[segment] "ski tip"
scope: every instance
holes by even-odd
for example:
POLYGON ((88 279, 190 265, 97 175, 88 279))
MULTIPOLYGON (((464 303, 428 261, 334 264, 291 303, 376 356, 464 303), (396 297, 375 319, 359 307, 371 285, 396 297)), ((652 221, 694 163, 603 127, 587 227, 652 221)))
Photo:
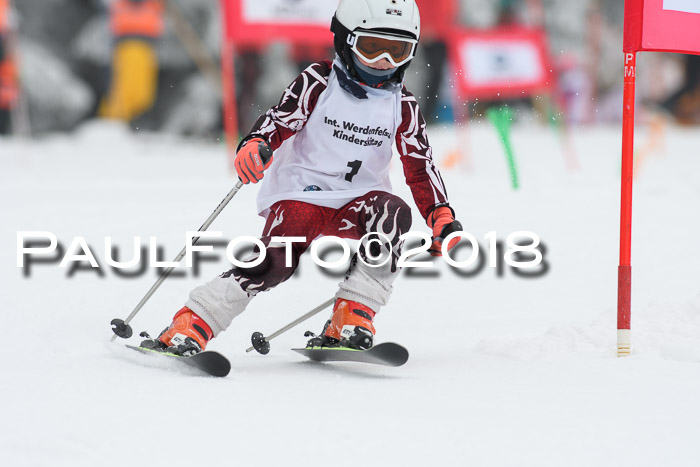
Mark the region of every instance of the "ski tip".
POLYGON ((213 376, 220 377, 225 377, 230 373, 231 367, 230 361, 222 356, 223 360, 221 360, 216 368, 212 368, 208 373, 213 376))
MULTIPOLYGON (((408 361, 409 357, 409 353, 407 349, 401 345, 394 343, 390 342, 384 344, 392 346, 391 365, 394 366, 400 366, 404 364, 408 361)), ((382 343, 378 345, 383 345, 382 343)))
POLYGON ((198 369, 211 376, 220 377, 225 377, 231 372, 231 363, 225 356, 215 351, 205 351, 189 356, 184 356, 145 347, 128 345, 127 343, 126 347, 132 349, 141 353, 164 356, 182 362, 187 365, 198 369))

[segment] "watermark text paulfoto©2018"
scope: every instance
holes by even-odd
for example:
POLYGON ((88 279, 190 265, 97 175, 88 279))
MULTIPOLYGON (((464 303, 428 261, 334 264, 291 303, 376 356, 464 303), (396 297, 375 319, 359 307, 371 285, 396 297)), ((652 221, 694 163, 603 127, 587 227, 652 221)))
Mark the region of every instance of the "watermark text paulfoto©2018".
MULTIPOLYGON (((131 259, 119 260, 119 247, 114 244, 111 237, 104 237, 104 262, 122 277, 135 277, 134 273, 124 274, 125 270, 145 272, 145 266, 158 269, 169 268, 179 269, 194 268, 197 277, 200 256, 214 252, 214 246, 225 246, 225 258, 237 268, 251 268, 260 264, 266 259, 268 248, 285 248, 286 268, 292 265, 292 248, 295 243, 306 243, 305 237, 272 237, 266 246, 258 237, 240 236, 222 244, 222 233, 217 231, 188 231, 185 235, 184 261, 163 261, 163 250, 156 237, 150 237, 146 248, 140 237, 134 237, 131 259), (245 259, 239 258, 241 250, 247 247, 248 252, 245 259), (253 247, 257 251, 253 254, 249 251, 253 247)), ((498 239, 495 230, 485 234, 486 248, 482 247, 476 237, 469 232, 459 231, 451 234, 442 241, 442 259, 453 268, 463 271, 475 267, 480 271, 487 265, 502 272, 504 265, 516 270, 521 269, 538 272, 520 275, 530 277, 542 275, 549 269, 544 257, 546 250, 538 235, 529 231, 519 231, 508 234, 504 243, 498 239), (455 259, 455 253, 466 248, 472 250, 466 259, 455 259), (447 245, 458 236, 460 241, 455 248, 447 252, 447 245)), ((93 269, 102 275, 94 250, 82 236, 73 237, 68 247, 64 247, 55 234, 47 231, 17 231, 17 268, 25 268, 24 275, 29 276, 30 267, 35 264, 59 263, 59 268, 68 268, 70 276, 77 270, 93 269)), ((310 245, 310 256, 315 265, 323 269, 336 269, 348 264, 353 248, 345 238, 326 236, 317 239, 310 245), (328 252, 342 250, 340 258, 327 262, 328 252)), ((428 251, 432 241, 429 234, 421 231, 413 231, 402 234, 399 240, 404 244, 395 264, 402 268, 432 268, 436 265, 432 258, 418 260, 418 256, 428 251)), ((383 234, 371 232, 362 237, 354 247, 355 252, 364 244, 365 255, 357 255, 358 259, 370 267, 379 267, 391 260, 393 254, 391 242, 383 234), (371 248, 374 243, 383 248, 371 248)))

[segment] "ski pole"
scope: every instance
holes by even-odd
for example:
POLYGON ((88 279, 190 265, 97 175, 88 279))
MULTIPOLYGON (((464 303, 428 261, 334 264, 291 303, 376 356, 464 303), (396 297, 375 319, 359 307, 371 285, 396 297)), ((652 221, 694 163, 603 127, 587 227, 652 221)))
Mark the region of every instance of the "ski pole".
MULTIPOLYGON (((164 270, 153 285, 125 320, 115 319, 111 320, 112 329, 115 335, 111 337, 111 341, 115 340, 117 336, 123 338, 130 338, 133 332, 129 324, 130 322, 175 268, 171 266, 164 270)), ((198 230, 198 232, 206 231, 211 224, 222 211, 244 184, 239 180, 233 188, 220 203, 214 211, 198 230)), ((186 254, 186 245, 176 257, 173 262, 179 263, 186 254)), ((200 237, 192 237, 192 245, 196 244, 200 237)))
MULTIPOLYGON (((134 332, 129 324, 135 316, 165 280, 173 271, 175 267, 170 267, 163 271, 157 280, 125 320, 117 319, 113 319, 110 324, 115 335, 111 337, 111 343, 115 340, 117 336, 123 338, 130 338, 134 332)), ((242 181, 239 180, 234 187, 219 204, 211 215, 207 219, 198 230, 198 232, 206 231, 208 228, 218 216, 243 185, 242 181)), ((258 147, 260 156, 264 165, 269 161, 273 154, 271 147, 265 142, 261 142, 258 147)), ((186 254, 187 245, 180 252, 173 262, 179 263, 186 254)), ((200 237, 192 237, 192 245, 196 244, 200 237)))
POLYGON ((251 337, 252 346, 246 349, 246 352, 250 352, 254 350, 264 355, 269 354, 270 346, 269 341, 273 339, 302 322, 313 316, 334 303, 336 297, 333 297, 324 302, 272 334, 268 337, 265 337, 261 332, 254 332, 251 337))

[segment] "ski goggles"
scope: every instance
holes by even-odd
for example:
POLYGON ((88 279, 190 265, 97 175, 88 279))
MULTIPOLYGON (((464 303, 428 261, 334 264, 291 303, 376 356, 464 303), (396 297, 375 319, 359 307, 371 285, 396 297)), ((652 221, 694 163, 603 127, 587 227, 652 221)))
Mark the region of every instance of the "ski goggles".
POLYGON ((394 66, 398 67, 406 63, 412 59, 416 48, 417 40, 403 37, 385 35, 361 31, 355 31, 348 37, 348 41, 351 48, 355 53, 369 63, 374 63, 385 58, 394 66))

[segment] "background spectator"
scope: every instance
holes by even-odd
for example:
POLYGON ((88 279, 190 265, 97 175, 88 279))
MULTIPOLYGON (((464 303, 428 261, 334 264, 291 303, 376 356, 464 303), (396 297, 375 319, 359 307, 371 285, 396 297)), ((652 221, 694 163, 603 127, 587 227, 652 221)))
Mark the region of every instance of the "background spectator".
POLYGON ((100 115, 104 117, 130 121, 151 108, 156 99, 158 83, 158 61, 154 41, 162 35, 164 27, 163 20, 163 4, 161 0, 116 0, 110 7, 110 27, 114 40, 110 91, 100 107, 100 115))

